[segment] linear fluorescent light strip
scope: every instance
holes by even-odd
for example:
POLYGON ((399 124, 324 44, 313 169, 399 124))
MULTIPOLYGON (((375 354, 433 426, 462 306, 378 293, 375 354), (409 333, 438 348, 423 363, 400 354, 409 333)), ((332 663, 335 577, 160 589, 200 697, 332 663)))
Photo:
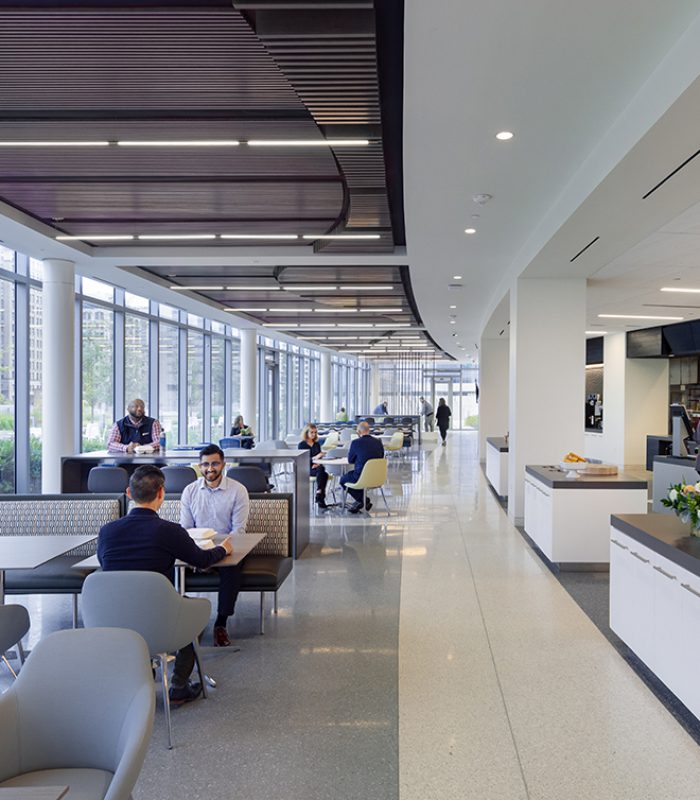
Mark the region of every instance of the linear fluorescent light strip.
POLYGON ((280 330, 295 329, 300 327, 297 323, 291 324, 266 323, 263 323, 263 327, 275 328, 280 330))
POLYGON ((394 285, 381 285, 375 284, 373 285, 341 285, 339 290, 346 291, 370 291, 374 290, 383 291, 390 291, 394 289, 394 285))
POLYGON ((281 288, 288 291, 297 291, 301 292, 306 291, 336 291, 338 287, 334 285, 283 285, 281 288))
POLYGON ((0 141, 0 147, 100 147, 109 146, 110 142, 106 141, 48 141, 44 140, 38 141, 27 141, 29 140, 19 141, 0 141))
POLYGON ((255 312, 267 312, 269 309, 262 307, 229 307, 224 310, 231 312, 244 312, 248 313, 255 312))
POLYGON ((372 328, 376 326, 371 323, 338 323, 337 326, 339 328, 372 328))
POLYGON ((585 331, 585 335, 594 335, 598 336, 607 334, 607 331, 585 331))
POLYGON ((320 324, 314 323, 303 323, 299 326, 305 329, 313 330, 317 329, 322 330, 343 326, 337 326, 333 323, 324 323, 320 324))
POLYGON ((296 240, 300 237, 296 234, 220 234, 220 239, 225 240, 296 240))
POLYGON ((380 234, 321 234, 317 235, 313 234, 304 234, 302 239, 309 240, 375 240, 381 238, 380 234))
POLYGON ((296 308, 283 307, 279 308, 269 308, 270 313, 311 313, 312 309, 309 307, 302 307, 296 308))
POLYGON ((237 291, 275 291, 280 289, 279 285, 263 286, 259 285, 253 286, 252 285, 234 286, 229 285, 225 286, 226 290, 237 291))
POLYGON ((661 316, 639 315, 613 314, 597 314, 598 318, 623 319, 650 320, 655 320, 676 321, 685 319, 681 316, 661 316))
POLYGON ((307 140, 299 139, 297 140, 291 139, 285 140, 248 140, 247 145, 255 147, 304 147, 308 146, 312 147, 331 146, 365 146, 369 145, 369 139, 317 139, 307 140))
POLYGON ((115 143, 119 146, 130 147, 222 147, 239 146, 241 141, 235 140, 119 140, 115 143))
POLYGON ((667 287, 663 287, 659 290, 663 292, 684 293, 700 293, 700 289, 696 288, 667 287))
POLYGON ((54 238, 58 241, 108 241, 110 240, 115 241, 119 240, 123 241, 135 239, 134 235, 113 234, 99 234, 95 235, 58 235, 54 238))
POLYGON ((216 238, 216 234, 147 234, 138 236, 138 240, 164 240, 212 240, 216 238))
POLYGON ((181 286, 177 286, 171 285, 169 288, 174 291, 221 291, 225 287, 215 285, 211 286, 201 285, 181 286))

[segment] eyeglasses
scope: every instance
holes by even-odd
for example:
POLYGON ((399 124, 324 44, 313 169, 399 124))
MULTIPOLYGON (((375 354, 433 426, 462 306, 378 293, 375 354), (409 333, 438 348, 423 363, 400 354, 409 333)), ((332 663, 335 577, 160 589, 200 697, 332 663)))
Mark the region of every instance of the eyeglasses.
POLYGON ((223 467, 223 462, 218 461, 216 462, 200 462, 200 466, 202 469, 215 468, 219 468, 223 467))

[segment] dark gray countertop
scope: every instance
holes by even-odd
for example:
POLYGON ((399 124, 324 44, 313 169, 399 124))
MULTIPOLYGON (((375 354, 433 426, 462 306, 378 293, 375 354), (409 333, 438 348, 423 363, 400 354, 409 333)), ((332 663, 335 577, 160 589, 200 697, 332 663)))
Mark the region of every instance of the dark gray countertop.
POLYGON ((487 437, 486 442, 500 452, 509 452, 508 444, 505 437, 487 437))
POLYGON ((576 478, 568 478, 563 470, 557 465, 546 466, 542 465, 526 465, 526 472, 549 488, 558 489, 564 488, 569 489, 647 489, 647 481, 622 473, 611 476, 580 476, 576 478))
POLYGON ((700 538, 690 536, 688 524, 684 523, 674 514, 649 513, 645 514, 611 515, 611 523, 614 528, 695 575, 700 576, 700 538))
POLYGON ((696 456, 691 456, 679 457, 671 456, 655 455, 652 462, 661 462, 675 464, 681 466, 689 466, 694 469, 696 461, 696 456))

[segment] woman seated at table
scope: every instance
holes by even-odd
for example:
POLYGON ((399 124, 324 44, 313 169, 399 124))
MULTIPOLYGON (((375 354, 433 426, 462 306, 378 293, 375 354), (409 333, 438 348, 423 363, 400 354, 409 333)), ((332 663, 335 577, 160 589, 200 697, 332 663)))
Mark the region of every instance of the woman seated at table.
POLYGON ((242 447, 248 449, 252 449, 253 445, 253 436, 254 436, 252 427, 248 426, 244 423, 244 419, 242 415, 238 415, 234 420, 230 435, 231 436, 251 437, 248 439, 242 439, 241 444, 242 447))
POLYGON ((310 474, 316 478, 317 491, 316 492, 316 502, 319 508, 324 509, 328 508, 325 499, 325 494, 328 478, 328 474, 323 465, 314 463, 314 460, 324 457, 318 439, 318 433, 317 426, 312 423, 308 423, 302 431, 302 440, 298 445, 298 450, 310 450, 311 467, 310 474))

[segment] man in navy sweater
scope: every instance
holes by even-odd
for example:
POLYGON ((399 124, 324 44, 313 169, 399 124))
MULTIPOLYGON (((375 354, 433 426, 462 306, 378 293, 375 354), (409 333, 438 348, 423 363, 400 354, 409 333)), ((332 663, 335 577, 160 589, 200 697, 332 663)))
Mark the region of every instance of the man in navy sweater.
MULTIPOLYGON (((363 421, 357 427, 358 438, 351 442, 348 454, 348 460, 350 464, 354 464, 354 470, 343 475, 340 479, 340 483, 344 486, 348 483, 355 483, 359 478, 366 462, 371 459, 384 458, 384 449, 381 441, 370 435, 370 425, 363 421)), ((358 513, 362 508, 363 491, 349 488, 347 490, 356 501, 349 509, 351 513, 358 513)), ((368 512, 373 504, 366 497, 365 508, 368 512)))
MULTIPOLYGON (((165 496, 163 473, 157 466, 145 465, 137 468, 131 476, 127 494, 135 503, 128 515, 103 526, 99 535, 97 553, 103 571, 133 570, 159 572, 174 582, 174 565, 177 558, 197 568, 205 569, 215 564, 232 552, 231 542, 227 538, 222 545, 203 551, 180 525, 160 518, 158 513, 165 496)), ((201 692, 201 683, 191 683, 189 679, 195 664, 194 647, 190 644, 177 652, 170 691, 171 704, 178 705, 196 699, 201 692)))

